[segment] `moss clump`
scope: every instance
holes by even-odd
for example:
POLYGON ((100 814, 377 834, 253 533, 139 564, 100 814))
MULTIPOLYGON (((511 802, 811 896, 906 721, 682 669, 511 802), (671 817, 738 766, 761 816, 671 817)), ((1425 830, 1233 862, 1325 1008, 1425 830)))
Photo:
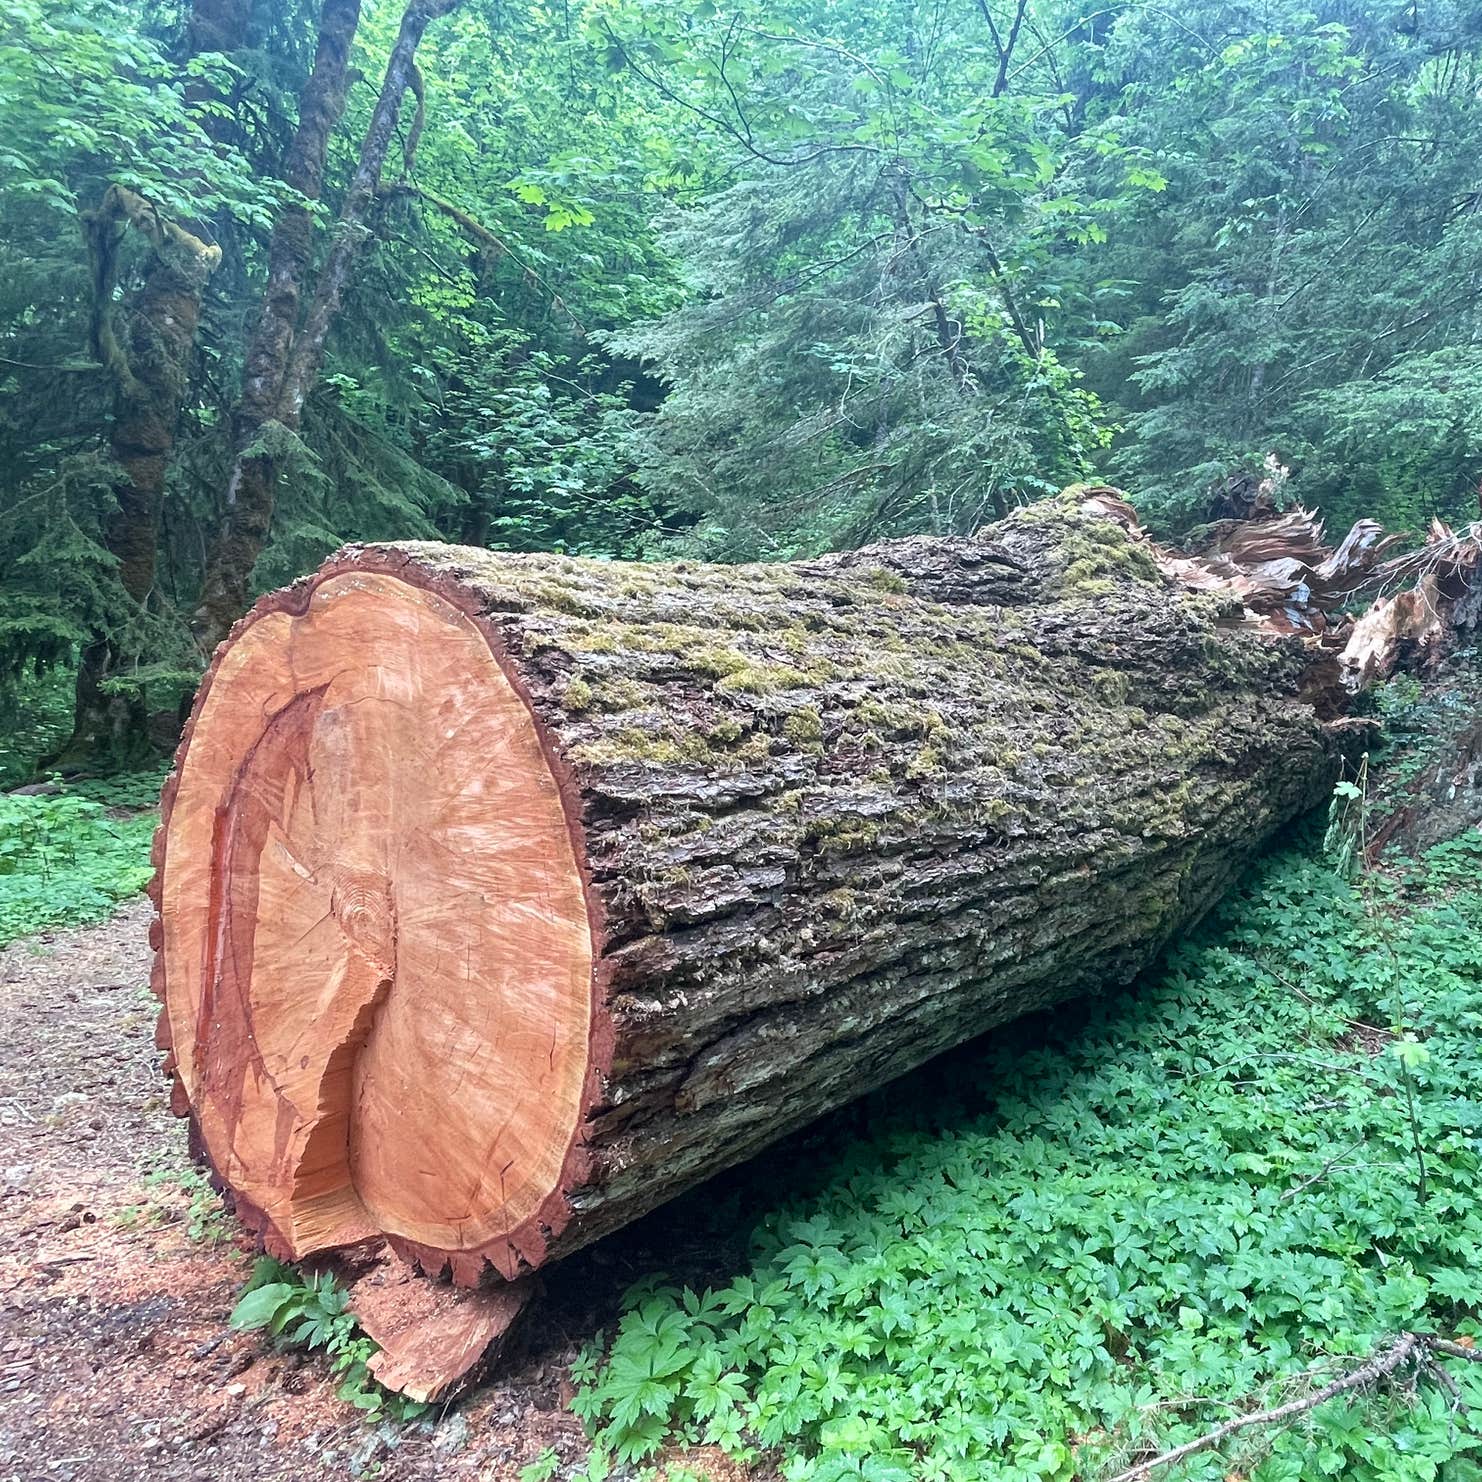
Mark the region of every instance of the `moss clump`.
POLYGON ((911 706, 881 701, 867 696, 853 710, 852 719, 868 730, 897 735, 929 735, 933 728, 933 722, 940 726, 941 720, 935 713, 911 706))
POLYGON ((1116 705, 1124 704, 1130 691, 1130 682, 1126 673, 1113 669, 1097 669, 1090 676, 1091 686, 1098 696, 1109 704, 1116 705))
POLYGON ((878 841, 881 831, 879 825, 867 820, 855 818, 811 819, 805 826, 804 837, 816 843, 820 854, 844 854, 868 850, 878 841))
POLYGON ((1014 808, 1002 797, 994 797, 983 800, 974 808, 974 817, 981 826, 998 827, 1006 823, 1014 815, 1014 808))
POLYGON ((809 683, 809 677, 801 671, 786 665, 757 665, 743 662, 745 666, 728 673, 715 684, 717 692, 729 694, 738 693, 765 695, 785 690, 806 687, 809 683))
POLYGON ((1072 594, 1084 598, 1108 596, 1115 590, 1115 583, 1104 574, 1104 567, 1093 558, 1081 558, 1071 563, 1063 572, 1059 584, 1062 596, 1072 594))
POLYGON ((580 713, 591 706, 593 698, 592 688, 587 682, 579 677, 574 677, 567 682, 562 695, 562 702, 569 711, 580 713))
POLYGON ((1151 554, 1120 525, 1109 520, 1086 517, 1066 529, 1059 548, 1065 562, 1056 584, 1059 595, 1083 598, 1110 595, 1119 581, 1147 585, 1162 585, 1162 577, 1151 554))
POLYGON ((823 736, 822 718, 818 711, 811 707, 804 707, 787 717, 783 725, 784 735, 797 746, 809 750, 821 751, 823 736))
POLYGON ((703 676, 713 679, 722 679, 746 672, 751 664, 748 658, 738 650, 732 647, 702 643, 690 643, 676 650, 677 656, 687 665, 703 676))
POLYGON ((896 594, 904 594, 907 590, 907 584, 899 574, 882 567, 876 567, 870 573, 868 579, 871 586, 881 591, 896 594))
POLYGON ((740 740, 744 732, 744 727, 733 717, 725 717, 709 728, 707 735, 710 742, 724 746, 730 746, 740 740))
POLYGON ((627 727, 609 736, 578 745, 572 753, 576 760, 601 765, 619 765, 627 763, 647 763, 675 765, 710 763, 716 760, 705 738, 695 732, 678 737, 658 734, 635 727, 627 727))
POLYGON ((819 903, 823 910, 844 920, 851 920, 859 913, 858 894, 849 888, 839 888, 824 895, 819 903))
POLYGON ((645 704, 649 697, 643 686, 628 678, 602 679, 592 686, 592 696, 590 707, 602 712, 616 713, 637 708, 645 704))
POLYGON ((920 748, 907 765, 906 777, 915 780, 938 776, 945 770, 945 759, 941 751, 931 744, 920 748))
POLYGON ((619 650, 619 644, 616 636, 610 627, 585 624, 562 627, 559 641, 561 645, 575 652, 616 654, 619 650))
POLYGON ((1056 567, 1046 588, 1049 596, 1085 601, 1111 594, 1120 582, 1161 586, 1163 578, 1147 546, 1135 538, 1119 521, 1081 509, 1089 486, 1073 484, 1056 496, 1021 508, 1010 518, 1018 525, 1046 529, 1057 527, 1049 554, 1056 567))
POLYGON ((746 763, 758 763, 766 760, 771 754, 771 740, 766 733, 757 731, 751 734, 732 754, 736 760, 746 763))

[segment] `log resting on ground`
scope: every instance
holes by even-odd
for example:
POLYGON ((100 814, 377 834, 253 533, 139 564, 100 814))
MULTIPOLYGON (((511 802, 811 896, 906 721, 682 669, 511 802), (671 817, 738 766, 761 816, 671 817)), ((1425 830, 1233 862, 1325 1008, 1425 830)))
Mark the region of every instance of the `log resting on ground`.
MULTIPOLYGON (((624 564, 423 544, 347 547, 310 578, 264 598, 215 653, 168 786, 156 852, 156 985, 177 1110, 192 1117, 198 1145, 272 1253, 295 1258, 382 1238, 424 1268, 472 1285, 491 1269, 510 1280, 619 1226, 803 1124, 993 1025, 1090 990, 1126 982, 1219 895, 1275 830, 1328 794, 1359 732, 1341 716, 1343 685, 1313 685, 1317 624, 1292 621, 1312 586, 1282 571, 1280 601, 1250 606, 1251 578, 1161 552, 1114 493, 1081 489, 1027 508, 972 538, 913 538, 790 565, 624 564)), ((1365 536, 1345 556, 1371 568, 1378 542, 1365 536)))

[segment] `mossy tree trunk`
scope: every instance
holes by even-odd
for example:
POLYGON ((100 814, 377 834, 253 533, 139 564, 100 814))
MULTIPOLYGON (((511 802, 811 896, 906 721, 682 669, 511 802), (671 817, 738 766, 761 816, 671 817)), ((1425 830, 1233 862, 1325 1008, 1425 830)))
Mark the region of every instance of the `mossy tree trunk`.
POLYGON ((125 678, 149 647, 148 612, 154 592, 161 517, 167 476, 189 382, 203 293, 220 260, 219 250, 179 224, 163 219, 151 202, 115 184, 85 223, 94 267, 93 347, 113 383, 113 410, 108 442, 119 476, 114 485, 116 506, 104 526, 104 545, 117 564, 116 573, 127 605, 85 644, 79 657, 72 736, 50 766, 85 768, 103 758, 114 764, 138 760, 149 747, 145 695, 138 689, 109 690, 108 680, 125 678), (122 332, 115 329, 113 302, 125 237, 139 234, 150 243, 150 255, 135 289, 125 299, 122 332))
MULTIPOLYGON (((270 537, 279 472, 288 443, 298 433, 305 401, 317 380, 330 333, 346 289, 369 236, 367 222, 408 90, 421 87, 414 58, 428 23, 454 9, 458 0, 409 0, 357 163, 338 216, 327 256, 311 288, 307 281, 314 245, 313 223, 307 208, 286 206, 273 232, 267 285, 244 369, 242 396, 234 423, 236 454, 228 481, 220 531, 209 554, 194 626, 204 647, 214 646, 248 605, 253 567, 270 537)), ((358 24, 359 0, 325 0, 315 65, 307 84, 286 179, 309 201, 319 198, 330 137, 344 109, 349 80, 348 53, 358 24)))
POLYGON ((320 13, 314 61, 300 94, 297 127, 283 164, 282 178, 296 195, 280 208, 269 243, 267 273, 245 354, 240 395, 233 416, 234 455, 218 531, 207 558, 200 603, 194 619, 197 636, 208 650, 246 606, 252 568, 267 539, 271 523, 277 465, 271 429, 281 421, 281 398, 316 242, 312 210, 322 193, 330 140, 344 113, 351 79, 350 56, 360 18, 360 0, 324 0, 320 13))
POLYGON ((1328 794, 1348 743, 1298 695, 1308 662, 1302 644, 1242 629, 1240 604, 1184 588, 1121 522, 1072 497, 1026 509, 972 539, 911 539, 788 566, 628 565, 420 544, 346 549, 305 582, 264 599, 220 650, 186 735, 157 846, 162 1036, 201 1146, 273 1250, 298 1256, 385 1234, 401 1252, 472 1283, 489 1265, 509 1278, 592 1240, 813 1118, 999 1022, 1083 992, 1125 982, 1211 903, 1274 830, 1328 794))
MULTIPOLYGON (((119 583, 135 612, 95 631, 79 655, 72 736, 48 765, 75 768, 139 760, 150 748, 145 698, 138 690, 109 693, 107 681, 137 663, 148 644, 140 620, 153 595, 166 478, 188 389, 203 294, 222 257, 200 224, 168 221, 149 200, 115 183, 83 222, 94 276, 90 339, 112 384, 113 412, 108 445, 121 476, 115 486, 117 505, 104 528, 104 546, 116 560, 119 583), (114 300, 129 236, 148 242, 150 249, 121 308, 122 329, 116 328, 114 300)), ((186 29, 185 56, 236 51, 246 43, 251 7, 247 0, 195 0, 186 29)), ((226 138, 226 120, 210 109, 202 116, 203 131, 217 140, 226 138)), ((189 82, 187 96, 193 102, 207 102, 211 92, 204 78, 189 82)))

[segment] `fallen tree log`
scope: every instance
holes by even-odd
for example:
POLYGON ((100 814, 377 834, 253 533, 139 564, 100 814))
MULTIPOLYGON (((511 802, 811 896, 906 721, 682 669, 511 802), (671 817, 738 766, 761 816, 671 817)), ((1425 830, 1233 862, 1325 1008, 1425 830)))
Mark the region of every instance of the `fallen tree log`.
POLYGON ((910 539, 787 566, 629 565, 421 544, 346 548, 308 579, 264 598, 218 650, 182 742, 156 846, 156 986, 177 1111, 191 1115, 198 1145, 270 1251, 291 1259, 385 1237, 402 1255, 469 1285, 490 1268, 512 1279, 611 1230, 793 1129, 996 1023, 1133 975, 1213 901, 1274 830, 1327 795, 1355 742, 1289 613, 1273 629, 1231 587, 1152 547, 1113 494, 1082 490, 1024 510, 970 539, 910 539))

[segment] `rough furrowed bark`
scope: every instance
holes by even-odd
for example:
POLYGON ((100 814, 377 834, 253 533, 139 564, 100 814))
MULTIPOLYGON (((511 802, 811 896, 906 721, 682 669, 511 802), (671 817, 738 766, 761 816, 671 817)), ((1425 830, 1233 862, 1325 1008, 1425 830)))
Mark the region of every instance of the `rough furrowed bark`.
POLYGON ((262 600, 217 652, 182 744, 156 847, 156 987, 178 1111, 192 1115, 198 1144, 273 1252, 295 1258, 384 1236, 406 1257, 468 1285, 492 1269, 511 1279, 618 1227, 804 1123, 998 1023, 1075 995, 1127 981, 1221 893, 1274 830, 1327 795, 1359 733, 1304 700, 1313 640, 1265 630, 1229 590, 1191 591, 1116 501, 1071 491, 965 539, 909 539, 788 566, 630 565, 422 544, 346 548, 313 576, 262 600))

